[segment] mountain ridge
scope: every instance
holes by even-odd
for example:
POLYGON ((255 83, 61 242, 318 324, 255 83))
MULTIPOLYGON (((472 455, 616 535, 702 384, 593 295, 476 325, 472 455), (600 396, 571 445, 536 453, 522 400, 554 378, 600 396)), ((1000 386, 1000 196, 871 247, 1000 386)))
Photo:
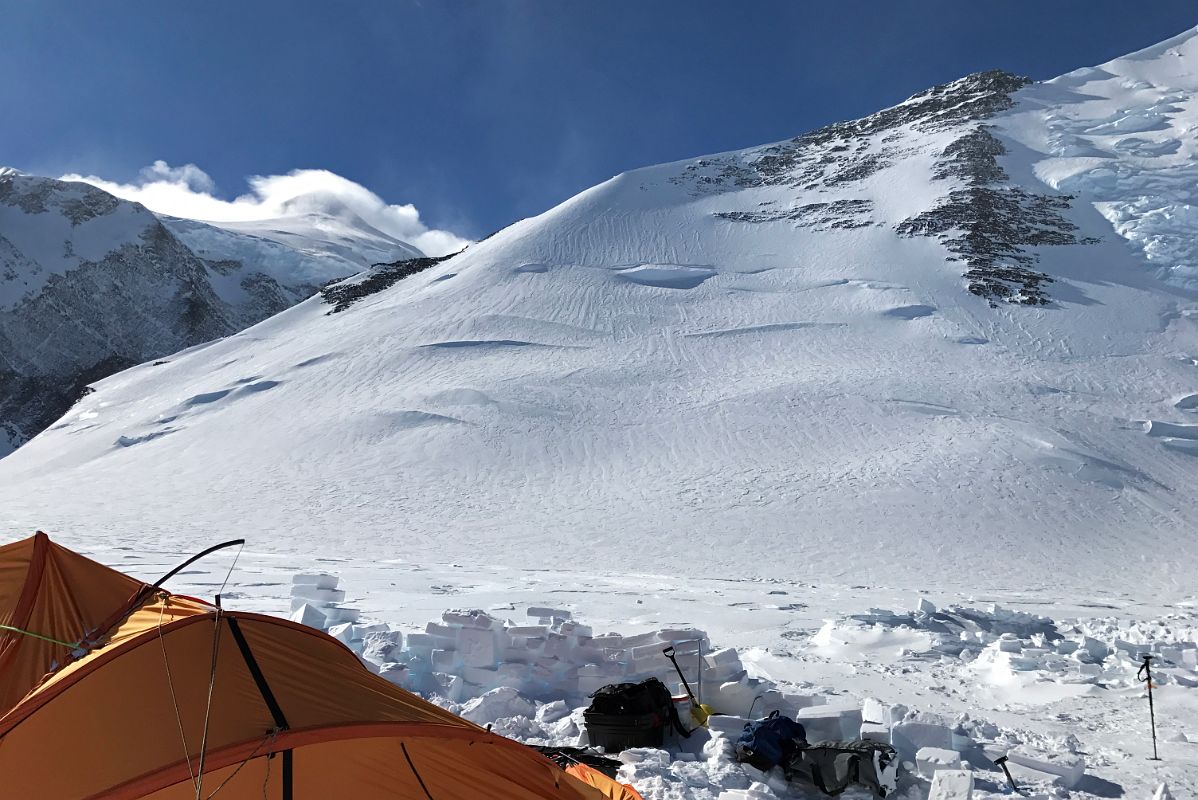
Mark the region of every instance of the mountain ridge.
MULTIPOLYGON (((122 200, 90 184, 31 176, 12 168, 0 168, 0 458, 62 416, 89 384, 124 368, 238 331, 314 294, 320 286, 368 267, 365 254, 384 258, 420 252, 376 231, 360 255, 348 256, 354 245, 353 230, 343 227, 335 244, 292 231, 291 244, 152 213, 139 203, 122 200)), ((276 239, 289 236, 276 230, 276 239)))

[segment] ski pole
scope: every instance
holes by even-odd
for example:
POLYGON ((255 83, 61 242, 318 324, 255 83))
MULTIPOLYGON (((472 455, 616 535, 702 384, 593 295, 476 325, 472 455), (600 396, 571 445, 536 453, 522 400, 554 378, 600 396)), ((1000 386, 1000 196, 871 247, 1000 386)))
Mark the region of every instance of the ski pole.
POLYGON ((1147 653, 1142 655, 1143 663, 1137 673, 1137 679, 1146 683, 1147 687, 1152 735, 1153 747, 1153 756, 1150 760, 1160 760, 1157 749, 1157 740, 1155 726, 1155 719, 1153 695, 1153 687, 1150 662, 1155 657, 1147 653))

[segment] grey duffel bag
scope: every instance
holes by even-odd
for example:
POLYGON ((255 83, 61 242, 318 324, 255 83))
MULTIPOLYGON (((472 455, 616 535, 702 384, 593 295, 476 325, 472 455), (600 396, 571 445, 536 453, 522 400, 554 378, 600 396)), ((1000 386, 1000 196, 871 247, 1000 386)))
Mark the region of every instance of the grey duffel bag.
POLYGON ((784 766, 787 779, 800 777, 812 783, 826 795, 838 795, 851 785, 856 784, 869 788, 879 797, 886 797, 895 791, 899 764, 895 749, 887 744, 871 741, 860 740, 856 741, 824 741, 812 743, 797 750, 784 766))

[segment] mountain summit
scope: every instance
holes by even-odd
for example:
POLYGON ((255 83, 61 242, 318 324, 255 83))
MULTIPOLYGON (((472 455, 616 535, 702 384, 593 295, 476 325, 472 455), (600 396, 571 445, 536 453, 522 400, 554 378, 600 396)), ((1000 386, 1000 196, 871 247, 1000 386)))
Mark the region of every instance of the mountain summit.
POLYGON ((528 565, 604 562, 608 570, 857 579, 883 585, 977 588, 1070 581, 1176 591, 1198 565, 1198 551, 1182 547, 1163 565, 1150 556, 1160 537, 1190 536, 1198 518, 1188 490, 1198 476, 1198 345, 1193 199, 1198 141, 1198 39, 1193 31, 1139 53, 1039 84, 1002 72, 983 72, 922 92, 893 107, 775 144, 627 172, 449 258, 369 284, 336 308, 317 296, 237 335, 105 379, 53 427, 0 464, 0 504, 13 526, 85 527, 110 537, 147 527, 199 541, 215 530, 252 528, 279 550, 353 547, 366 558, 454 559, 471 553, 528 565))

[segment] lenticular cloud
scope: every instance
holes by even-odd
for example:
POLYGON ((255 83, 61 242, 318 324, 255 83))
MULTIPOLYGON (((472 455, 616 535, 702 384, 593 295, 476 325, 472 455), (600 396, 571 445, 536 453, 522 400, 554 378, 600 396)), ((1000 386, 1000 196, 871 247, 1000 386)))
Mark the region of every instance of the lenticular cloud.
POLYGON ((247 179, 249 191, 229 201, 218 196, 215 181, 194 163, 176 167, 161 160, 141 170, 136 181, 131 183, 112 182, 93 175, 64 174, 63 180, 87 182, 119 197, 139 202, 155 212, 216 223, 256 221, 309 212, 322 212, 336 215, 351 213, 388 235, 414 245, 428 255, 442 255, 459 250, 469 242, 449 231, 428 228, 421 220, 419 212, 412 204, 390 204, 365 187, 329 171, 314 169, 294 170, 285 175, 252 176, 247 179))

